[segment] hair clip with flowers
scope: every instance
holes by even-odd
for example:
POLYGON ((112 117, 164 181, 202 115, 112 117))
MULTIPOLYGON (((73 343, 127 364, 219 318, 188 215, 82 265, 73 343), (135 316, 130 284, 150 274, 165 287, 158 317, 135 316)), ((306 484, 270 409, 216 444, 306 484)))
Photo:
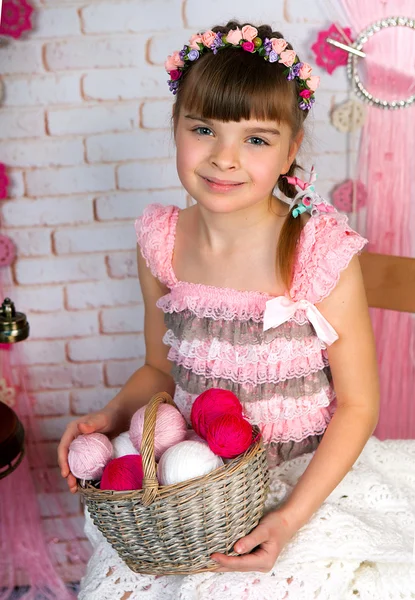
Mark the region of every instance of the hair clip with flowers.
POLYGON ((215 54, 223 48, 232 47, 239 47, 243 50, 252 53, 256 53, 263 57, 267 62, 283 64, 286 68, 284 72, 288 80, 296 79, 300 85, 299 100, 299 108, 303 110, 309 110, 315 101, 314 93, 320 82, 320 77, 312 75, 312 69, 309 64, 300 61, 294 50, 287 50, 288 43, 283 38, 267 38, 263 40, 258 35, 258 30, 249 24, 243 27, 230 30, 226 35, 209 30, 201 34, 192 35, 188 43, 181 51, 177 51, 168 57, 165 63, 165 67, 170 76, 168 82, 170 90, 173 94, 177 93, 179 81, 183 73, 187 69, 206 52, 211 51, 215 54))
POLYGON ((294 177, 284 176, 288 182, 296 187, 297 193, 290 203, 290 211, 292 211, 292 216, 295 218, 303 213, 308 212, 313 216, 322 212, 334 212, 334 208, 321 197, 315 190, 314 183, 318 177, 312 165, 309 180, 305 181, 295 176, 294 177))

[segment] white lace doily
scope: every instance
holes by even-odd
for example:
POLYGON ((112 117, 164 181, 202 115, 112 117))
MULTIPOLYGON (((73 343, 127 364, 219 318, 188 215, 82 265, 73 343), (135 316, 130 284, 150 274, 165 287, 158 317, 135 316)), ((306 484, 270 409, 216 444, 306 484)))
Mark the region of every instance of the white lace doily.
MULTIPOLYGON (((415 600, 415 569, 414 546, 415 522, 415 440, 393 440, 381 442, 372 436, 353 468, 309 522, 285 548, 270 573, 206 573, 190 576, 151 576, 134 574, 119 558, 87 516, 85 530, 94 548, 79 594, 78 600, 207 600, 415 600)), ((267 508, 272 509, 290 492, 312 458, 311 453, 287 462, 272 470, 271 487, 267 508)))

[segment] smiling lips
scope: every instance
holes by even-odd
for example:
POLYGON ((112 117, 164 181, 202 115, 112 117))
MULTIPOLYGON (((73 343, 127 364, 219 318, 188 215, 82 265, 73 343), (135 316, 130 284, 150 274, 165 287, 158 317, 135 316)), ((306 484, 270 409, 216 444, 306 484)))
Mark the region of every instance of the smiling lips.
POLYGON ((206 177, 202 176, 202 178, 208 186, 212 189, 219 191, 225 191, 229 190, 234 189, 242 185, 245 182, 235 182, 227 180, 222 180, 212 177, 206 177))

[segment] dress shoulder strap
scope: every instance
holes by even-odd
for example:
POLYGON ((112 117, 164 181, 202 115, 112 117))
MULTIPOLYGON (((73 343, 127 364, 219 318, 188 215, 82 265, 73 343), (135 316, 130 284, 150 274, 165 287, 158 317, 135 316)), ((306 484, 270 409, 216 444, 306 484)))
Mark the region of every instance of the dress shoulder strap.
POLYGON ((172 267, 172 258, 174 247, 176 225, 179 212, 179 208, 173 205, 167 206, 159 204, 150 204, 144 210, 142 214, 135 222, 135 227, 138 245, 145 260, 153 275, 161 282, 171 288, 177 282, 172 267))

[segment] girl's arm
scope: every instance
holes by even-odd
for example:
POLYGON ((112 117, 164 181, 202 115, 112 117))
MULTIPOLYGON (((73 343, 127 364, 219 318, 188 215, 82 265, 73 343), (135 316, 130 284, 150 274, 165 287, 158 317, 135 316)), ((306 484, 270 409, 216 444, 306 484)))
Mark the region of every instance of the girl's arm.
POLYGON ((337 409, 308 467, 285 504, 280 510, 280 515, 297 529, 306 523, 352 467, 375 428, 378 420, 379 406, 379 386, 374 339, 358 257, 354 257, 346 270, 342 272, 339 282, 331 294, 317 306, 339 335, 339 339, 328 349, 328 356, 337 398, 337 409))
POLYGON ((128 430, 131 418, 136 410, 147 403, 153 395, 161 391, 165 391, 173 395, 175 386, 170 373, 171 363, 167 360, 168 347, 161 341, 166 330, 162 311, 156 307, 157 300, 169 291, 152 274, 141 254, 140 250, 137 246, 137 253, 138 271, 145 308, 145 319, 144 330, 146 349, 145 364, 132 375, 120 391, 107 405, 97 412, 82 416, 68 424, 58 447, 58 460, 62 476, 67 479, 68 486, 71 492, 75 493, 78 489, 76 479, 70 472, 67 458, 70 442, 79 435, 96 432, 106 433, 111 437, 128 430))
POLYGON ((168 288, 164 286, 153 276, 144 259, 137 245, 137 260, 139 277, 145 309, 144 331, 146 352, 145 364, 132 375, 117 395, 108 403, 107 408, 121 411, 124 417, 124 431, 128 429, 130 420, 136 409, 147 403, 153 395, 164 390, 173 396, 175 385, 170 373, 172 364, 167 358, 168 348, 162 341, 166 328, 164 324, 164 314, 156 305, 157 300, 168 292, 168 288))

